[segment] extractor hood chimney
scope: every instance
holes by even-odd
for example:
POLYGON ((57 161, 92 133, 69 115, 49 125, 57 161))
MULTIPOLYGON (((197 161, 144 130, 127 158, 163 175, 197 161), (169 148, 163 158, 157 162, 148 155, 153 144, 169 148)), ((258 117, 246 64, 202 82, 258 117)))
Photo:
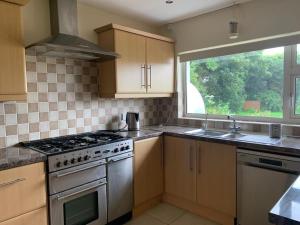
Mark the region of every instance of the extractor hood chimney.
POLYGON ((77 0, 50 0, 51 31, 52 35, 51 37, 30 45, 26 47, 26 49, 35 48, 38 55, 58 57, 71 58, 89 60, 94 60, 101 61, 113 59, 119 56, 116 53, 104 50, 97 45, 81 38, 78 35, 77 5, 77 0))

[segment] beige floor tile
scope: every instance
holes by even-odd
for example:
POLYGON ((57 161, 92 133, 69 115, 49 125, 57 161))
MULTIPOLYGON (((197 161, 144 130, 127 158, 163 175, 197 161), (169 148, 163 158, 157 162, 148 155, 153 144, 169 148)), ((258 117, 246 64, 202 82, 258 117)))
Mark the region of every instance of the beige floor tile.
POLYGON ((186 213, 175 221, 176 222, 171 223, 171 225, 219 225, 217 224, 212 222, 199 217, 199 216, 194 215, 189 213, 186 213))
POLYGON ((164 223, 169 224, 171 223, 181 216, 185 213, 185 211, 176 207, 172 206, 171 205, 162 203, 155 207, 147 211, 146 214, 147 214, 155 218, 164 223))
POLYGON ((150 216, 146 214, 142 215, 125 224, 126 225, 165 225, 165 224, 150 216))

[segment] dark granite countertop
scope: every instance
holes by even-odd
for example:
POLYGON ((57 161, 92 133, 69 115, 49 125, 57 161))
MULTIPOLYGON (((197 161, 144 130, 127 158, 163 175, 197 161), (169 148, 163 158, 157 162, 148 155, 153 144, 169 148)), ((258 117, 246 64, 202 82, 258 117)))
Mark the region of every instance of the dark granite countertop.
POLYGON ((283 196, 276 204, 270 212, 269 215, 269 221, 277 225, 300 225, 300 175, 298 178, 283 196))
POLYGON ((258 133, 252 133, 242 132, 248 135, 241 139, 227 138, 218 137, 200 136, 196 136, 192 134, 187 134, 184 132, 195 130, 198 128, 175 126, 147 126, 138 131, 126 131, 117 133, 125 137, 131 137, 136 141, 157 136, 164 134, 166 135, 193 139, 211 142, 228 144, 236 146, 240 148, 245 148, 260 151, 270 152, 274 153, 300 157, 300 138, 294 138, 286 137, 282 139, 277 139, 271 138, 267 135, 258 133))
POLYGON ((43 154, 32 150, 21 147, 10 147, 6 148, 0 149, 0 170, 3 170, 17 167, 35 163, 42 162, 46 161, 46 155, 43 154))

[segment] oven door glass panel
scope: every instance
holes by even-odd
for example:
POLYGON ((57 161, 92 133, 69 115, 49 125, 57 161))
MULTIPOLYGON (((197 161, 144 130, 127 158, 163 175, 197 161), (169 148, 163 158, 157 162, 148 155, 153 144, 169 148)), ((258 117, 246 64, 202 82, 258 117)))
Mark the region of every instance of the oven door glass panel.
POLYGON ((98 201, 98 192, 93 192, 78 198, 76 198, 68 202, 64 203, 64 225, 85 225, 93 221, 97 220, 99 216, 98 201))

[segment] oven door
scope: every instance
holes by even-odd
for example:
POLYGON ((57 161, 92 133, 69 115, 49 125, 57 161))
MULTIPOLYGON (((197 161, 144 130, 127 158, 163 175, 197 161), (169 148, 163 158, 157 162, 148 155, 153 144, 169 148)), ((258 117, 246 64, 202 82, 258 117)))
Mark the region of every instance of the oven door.
POLYGON ((106 188, 106 179, 104 178, 72 189, 52 196, 50 196, 50 215, 51 225, 103 225, 107 223, 107 211, 106 188))

